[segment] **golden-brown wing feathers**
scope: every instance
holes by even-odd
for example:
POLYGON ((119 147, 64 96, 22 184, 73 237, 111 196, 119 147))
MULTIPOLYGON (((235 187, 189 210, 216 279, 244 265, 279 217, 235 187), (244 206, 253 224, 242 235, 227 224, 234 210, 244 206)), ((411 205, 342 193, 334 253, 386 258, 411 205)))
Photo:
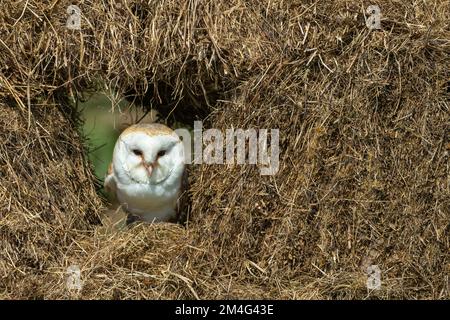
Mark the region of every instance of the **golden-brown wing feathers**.
POLYGON ((116 182, 114 176, 112 163, 110 163, 108 170, 108 172, 105 178, 104 185, 105 191, 111 195, 113 197, 117 196, 116 195, 116 182))

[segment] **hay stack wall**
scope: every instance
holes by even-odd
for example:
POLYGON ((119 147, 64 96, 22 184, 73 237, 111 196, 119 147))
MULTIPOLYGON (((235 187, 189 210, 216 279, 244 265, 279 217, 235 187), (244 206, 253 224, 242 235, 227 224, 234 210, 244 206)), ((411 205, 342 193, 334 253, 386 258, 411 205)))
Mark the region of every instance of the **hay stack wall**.
POLYGON ((433 1, 408 4, 401 1, 377 1, 382 11, 382 30, 370 31, 365 25, 364 9, 371 3, 351 1, 130 1, 29 1, 0 3, 0 298, 230 298, 448 298, 449 200, 449 24, 449 2, 433 1), (75 111, 67 101, 79 92, 94 87, 100 78, 120 94, 131 90, 138 96, 150 95, 150 102, 162 111, 176 105, 178 114, 209 115, 204 124, 216 128, 280 128, 280 170, 276 175, 262 177, 255 166, 194 165, 191 177, 192 212, 188 227, 166 224, 140 226, 114 233, 104 233, 100 222, 105 203, 99 198, 75 111), (368 293, 366 267, 375 264, 381 268, 382 288, 368 293), (73 264, 80 267, 82 290, 68 291, 66 269, 73 264), (81 10, 81 30, 66 29, 68 5, 77 4, 81 10))

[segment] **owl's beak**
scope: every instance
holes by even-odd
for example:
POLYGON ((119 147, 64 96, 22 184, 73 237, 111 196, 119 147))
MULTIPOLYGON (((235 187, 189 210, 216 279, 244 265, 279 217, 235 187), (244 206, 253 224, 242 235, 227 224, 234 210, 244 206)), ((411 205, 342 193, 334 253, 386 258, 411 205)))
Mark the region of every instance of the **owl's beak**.
POLYGON ((147 164, 146 162, 143 162, 143 165, 147 171, 149 177, 150 176, 151 176, 153 169, 153 164, 149 163, 151 164, 147 164))

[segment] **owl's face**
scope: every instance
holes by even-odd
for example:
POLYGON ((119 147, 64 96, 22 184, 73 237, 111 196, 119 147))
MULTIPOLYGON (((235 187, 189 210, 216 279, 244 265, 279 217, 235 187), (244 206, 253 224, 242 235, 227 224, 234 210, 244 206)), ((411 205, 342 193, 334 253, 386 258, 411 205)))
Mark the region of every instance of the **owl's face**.
POLYGON ((119 181, 129 184, 135 183, 157 185, 163 183, 174 175, 178 176, 183 169, 184 165, 184 154, 183 145, 177 134, 172 131, 166 130, 149 130, 131 127, 122 133, 117 142, 114 150, 113 163, 115 173, 119 181))

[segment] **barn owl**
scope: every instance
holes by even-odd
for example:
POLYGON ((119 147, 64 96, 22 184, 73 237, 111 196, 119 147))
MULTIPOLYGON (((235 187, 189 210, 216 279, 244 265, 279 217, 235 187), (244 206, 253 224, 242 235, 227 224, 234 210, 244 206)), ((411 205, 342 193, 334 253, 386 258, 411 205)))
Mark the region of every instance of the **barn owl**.
POLYGON ((171 221, 177 216, 177 201, 182 192, 182 188, 186 179, 183 143, 175 132, 164 125, 153 123, 132 125, 122 132, 115 145, 113 156, 105 181, 105 190, 115 196, 126 212, 144 221, 150 222, 171 221))

